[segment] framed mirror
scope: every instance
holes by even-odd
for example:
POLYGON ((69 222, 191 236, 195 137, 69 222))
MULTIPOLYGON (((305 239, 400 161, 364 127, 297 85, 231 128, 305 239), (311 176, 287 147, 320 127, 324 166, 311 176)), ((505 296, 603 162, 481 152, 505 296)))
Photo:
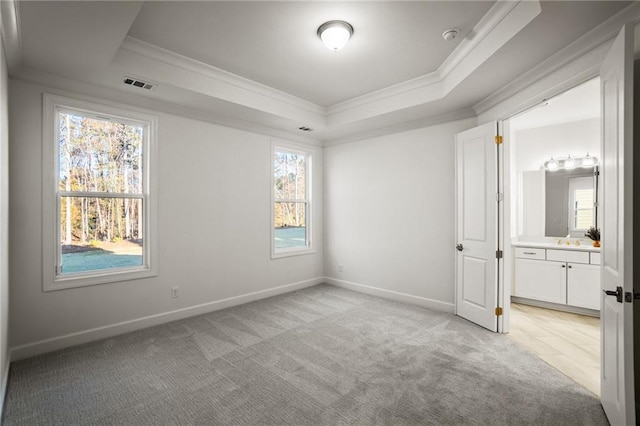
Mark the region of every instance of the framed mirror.
POLYGON ((549 171, 545 171, 545 236, 554 237, 560 237, 583 238, 586 231, 597 223, 597 195, 598 167, 590 167, 549 171))
POLYGON ((597 223, 598 179, 598 166, 593 167, 569 169, 525 171, 521 173, 519 181, 519 199, 518 236, 533 237, 583 238, 586 230, 597 223))

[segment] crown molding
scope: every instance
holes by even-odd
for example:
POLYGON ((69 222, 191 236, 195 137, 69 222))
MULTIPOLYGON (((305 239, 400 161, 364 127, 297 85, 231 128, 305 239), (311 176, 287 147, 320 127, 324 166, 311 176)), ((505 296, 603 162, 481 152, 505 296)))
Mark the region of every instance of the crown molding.
MULTIPOLYGON (((382 101, 405 93, 423 89, 432 85, 442 84, 445 79, 457 69, 471 53, 480 46, 482 41, 517 7, 520 1, 511 1, 499 0, 492 7, 473 28, 468 36, 464 38, 448 57, 443 62, 436 71, 380 89, 358 97, 347 100, 327 108, 327 115, 335 114, 370 103, 382 101)), ((536 0, 530 4, 540 4, 536 0)), ((444 97, 444 93, 439 97, 444 97)))
POLYGON ((468 37, 464 39, 445 61, 434 72, 372 92, 334 105, 327 108, 327 122, 329 126, 336 124, 344 124, 377 115, 442 99, 498 50, 542 12, 539 0, 523 0, 513 1, 503 0, 496 3, 475 26, 468 37))
POLYGON ((23 61, 23 55, 21 34, 20 27, 19 1, 15 0, 0 0, 1 34, 7 60, 8 69, 10 74, 14 74, 21 68, 23 61))
POLYGON ((287 93, 221 69, 171 51, 129 36, 127 36, 121 46, 122 49, 189 71, 220 82, 227 85, 281 102, 288 104, 315 114, 324 115, 325 109, 318 105, 287 93))
POLYGON ((471 118, 476 119, 475 111, 471 108, 466 108, 441 114, 433 115, 423 118, 406 122, 384 126, 369 130, 354 133, 344 136, 324 139, 324 147, 354 142, 363 140, 418 129, 471 118))
POLYGON ((513 10, 518 5, 518 1, 507 1, 501 0, 496 2, 474 27, 468 36, 463 39, 452 53, 445 60, 437 70, 442 79, 448 76, 466 57, 470 55, 480 42, 486 38, 496 26, 506 18, 513 10))
POLYGON ((127 105, 132 109, 148 113, 165 113, 249 132, 288 140, 314 146, 322 146, 323 142, 306 134, 297 133, 293 131, 287 131, 262 124, 227 116, 217 113, 188 106, 162 99, 151 98, 124 90, 119 90, 112 87, 96 85, 26 67, 22 67, 19 76, 11 76, 13 80, 35 85, 52 94, 94 101, 98 98, 104 103, 114 102, 127 105))
POLYGON ((497 1, 474 27, 468 36, 463 39, 453 51, 436 70, 430 73, 374 91, 364 95, 341 102, 327 108, 327 115, 335 114, 370 103, 383 101, 389 98, 424 88, 431 85, 442 84, 445 78, 453 72, 480 44, 505 17, 518 5, 518 1, 497 1))
POLYGON ((278 111, 280 116, 299 121, 301 125, 306 125, 320 130, 328 127, 352 123, 442 99, 541 12, 539 0, 498 0, 436 71, 325 108, 284 92, 132 37, 126 37, 113 63, 144 78, 183 88, 266 112, 278 111))
MULTIPOLYGON (((640 3, 635 2, 594 28, 584 35, 557 52, 533 68, 511 82, 495 93, 477 103, 473 108, 479 116, 501 104, 532 85, 568 65, 588 55, 615 37, 625 23, 637 24, 640 20, 640 3)), ((594 69, 589 69, 587 74, 594 74, 594 69)), ((592 63, 589 68, 594 68, 592 63)))

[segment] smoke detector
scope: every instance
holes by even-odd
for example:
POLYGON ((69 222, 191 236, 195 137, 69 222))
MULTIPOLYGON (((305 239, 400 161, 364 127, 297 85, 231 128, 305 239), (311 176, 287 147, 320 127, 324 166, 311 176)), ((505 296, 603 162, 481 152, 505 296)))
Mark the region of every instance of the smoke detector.
POLYGON ((456 29, 448 29, 442 33, 442 36, 445 41, 452 41, 458 37, 459 31, 456 29))

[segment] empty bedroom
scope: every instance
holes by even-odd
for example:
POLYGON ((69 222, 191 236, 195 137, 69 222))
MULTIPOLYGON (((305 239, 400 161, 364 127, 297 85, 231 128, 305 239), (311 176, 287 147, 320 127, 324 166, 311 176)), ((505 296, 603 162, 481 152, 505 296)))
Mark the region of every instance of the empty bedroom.
MULTIPOLYGON (((633 227, 634 173, 635 63, 640 3, 627 1, 35 1, 0 1, 0 366, 1 423, 6 425, 169 424, 305 425, 366 424, 636 424, 636 372, 640 286, 634 288, 637 232, 633 227), (583 275, 573 279, 572 302, 537 303, 531 295, 551 285, 546 277, 521 267, 521 246, 538 248, 537 265, 573 265, 577 260, 552 260, 559 234, 541 232, 537 239, 518 244, 518 170, 510 159, 529 150, 554 155, 580 136, 598 161, 599 176, 590 190, 598 195, 583 210, 597 211, 589 223, 601 247, 592 248, 581 224, 562 240, 566 254, 587 253, 583 275), (589 306, 571 311, 591 315, 595 375, 586 382, 554 367, 516 327, 523 322, 516 302, 554 308, 577 305, 588 295, 589 306), (589 127, 575 125, 570 135, 523 141, 522 114, 577 87, 590 88, 589 127)), ((549 108, 549 120, 573 115, 565 110, 549 108)), ((541 161, 523 158, 533 164, 531 174, 545 174, 541 161)), ((558 331, 547 325, 546 332, 559 342, 558 331)))

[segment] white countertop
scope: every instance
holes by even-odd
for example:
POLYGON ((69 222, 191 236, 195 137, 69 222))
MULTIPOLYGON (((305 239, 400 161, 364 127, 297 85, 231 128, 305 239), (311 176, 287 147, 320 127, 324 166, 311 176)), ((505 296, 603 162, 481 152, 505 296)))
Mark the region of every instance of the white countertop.
POLYGON ((517 247, 546 248, 544 249, 570 250, 575 251, 600 252, 600 247, 594 247, 589 242, 583 243, 579 245, 575 245, 575 241, 570 245, 566 245, 566 239, 562 239, 563 244, 557 244, 557 242, 526 242, 522 241, 512 242, 512 246, 517 247))

